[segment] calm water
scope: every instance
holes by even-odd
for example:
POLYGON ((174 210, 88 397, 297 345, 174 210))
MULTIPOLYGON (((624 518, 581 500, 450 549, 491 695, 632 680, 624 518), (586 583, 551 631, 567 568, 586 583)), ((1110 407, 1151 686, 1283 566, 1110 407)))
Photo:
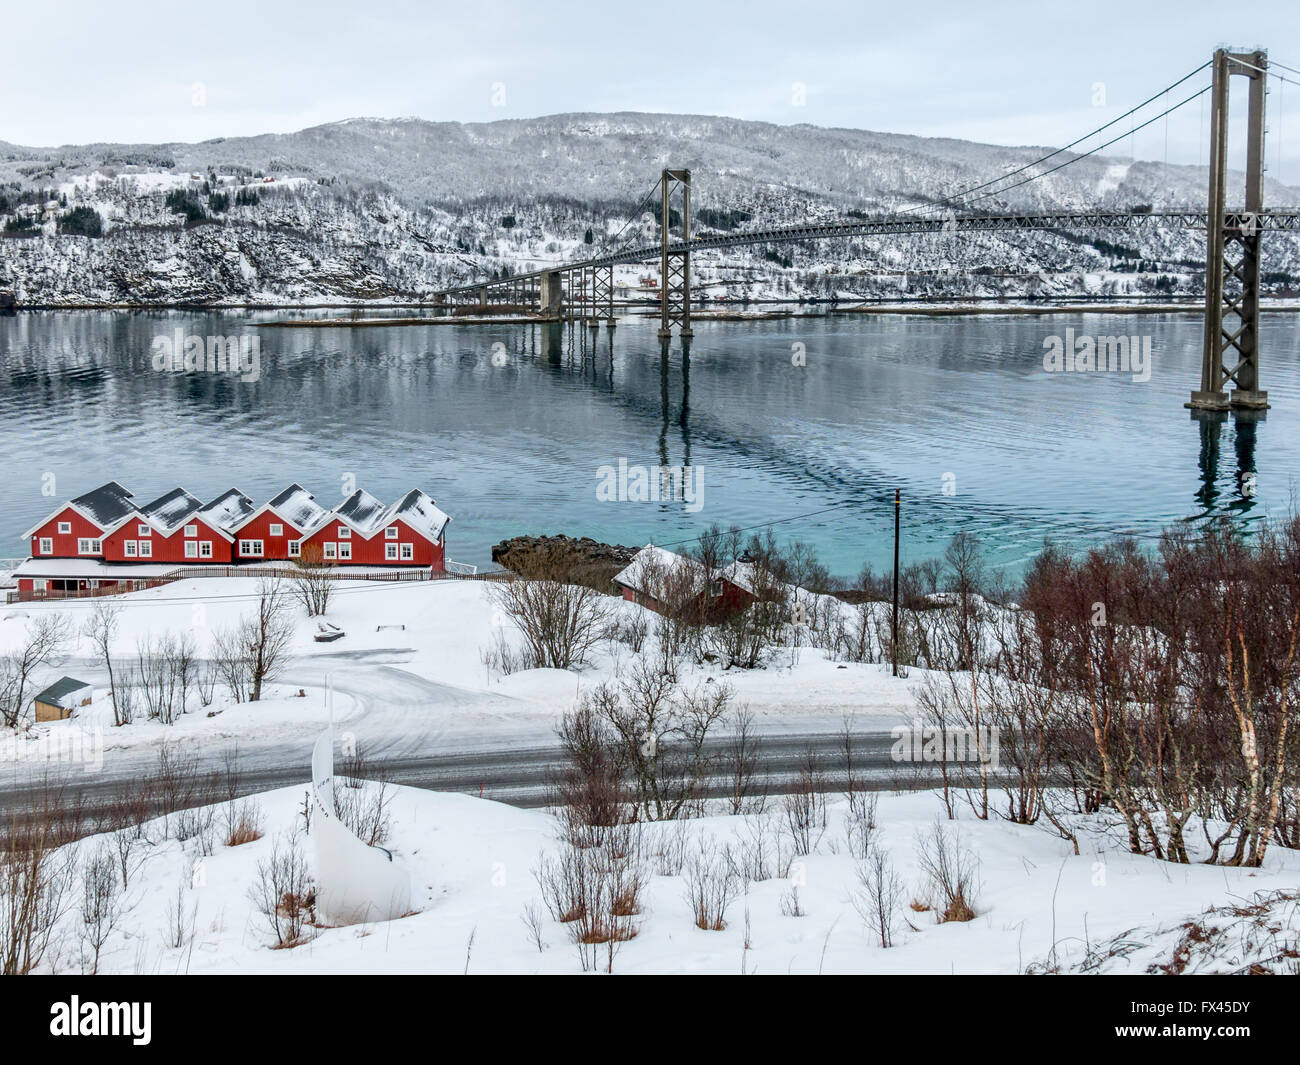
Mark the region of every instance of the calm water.
POLYGON ((0 557, 27 553, 20 534, 53 508, 42 487, 52 473, 60 500, 116 478, 144 502, 179 483, 206 500, 233 484, 262 502, 289 481, 301 481, 327 506, 337 501, 349 477, 387 502, 411 486, 424 487, 452 516, 447 553, 456 560, 486 564, 492 542, 519 533, 565 532, 625 543, 667 543, 693 537, 711 522, 751 526, 806 514, 773 530, 810 541, 839 574, 889 564, 893 487, 903 488, 906 558, 937 554, 957 529, 980 534, 999 565, 1020 565, 1049 537, 1078 546, 1125 531, 1151 536, 1163 525, 1225 512, 1248 524, 1289 511, 1300 470, 1300 317, 1265 316, 1263 382, 1274 406, 1262 421, 1197 422, 1181 406, 1198 377, 1200 324, 1190 315, 939 318, 849 316, 750 323, 699 323, 687 359, 676 339, 665 361, 651 321, 626 317, 615 331, 504 325, 260 329, 260 378, 155 372, 150 345, 159 334, 238 335, 285 313, 48 313, 0 318, 0 484, 0 557), (1151 380, 1137 383, 1127 375, 1045 373, 1043 339, 1068 328, 1094 335, 1150 333, 1154 350, 1151 380), (633 466, 692 465, 702 478, 699 510, 683 502, 599 502, 596 471, 622 458, 633 466), (807 365, 791 365, 802 344, 807 365))

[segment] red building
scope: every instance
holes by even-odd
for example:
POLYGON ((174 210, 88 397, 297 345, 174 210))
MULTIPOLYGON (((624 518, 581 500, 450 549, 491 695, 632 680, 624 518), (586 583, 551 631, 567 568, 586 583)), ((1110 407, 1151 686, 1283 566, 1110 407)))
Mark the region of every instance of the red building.
POLYGON ((112 481, 61 506, 26 533, 32 556, 15 570, 20 598, 104 594, 165 583, 195 566, 293 562, 307 542, 319 544, 326 561, 383 570, 395 567, 423 567, 440 574, 445 568, 445 527, 450 520, 422 490, 413 490, 388 506, 360 489, 329 511, 301 486, 294 483, 261 507, 235 487, 206 503, 179 487, 141 506, 125 488, 112 481))

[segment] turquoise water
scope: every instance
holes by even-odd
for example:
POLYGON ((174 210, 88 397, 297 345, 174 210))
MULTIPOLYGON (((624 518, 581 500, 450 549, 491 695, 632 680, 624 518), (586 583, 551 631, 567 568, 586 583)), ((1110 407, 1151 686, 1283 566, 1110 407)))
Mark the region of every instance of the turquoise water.
POLYGON ((1264 318, 1262 382, 1274 406, 1262 420, 1197 421, 1182 406, 1199 373, 1200 324, 1194 315, 1081 315, 957 318, 839 316, 762 322, 698 322, 688 355, 675 339, 665 359, 651 320, 625 316, 616 330, 498 325, 343 328, 257 328, 285 313, 33 312, 0 319, 0 484, 0 557, 27 553, 20 533, 51 511, 50 485, 60 500, 115 478, 144 502, 178 484, 206 499, 234 484, 261 502, 292 480, 333 506, 353 481, 387 501, 412 486, 424 487, 451 516, 448 557, 483 565, 495 541, 520 533, 564 532, 624 543, 669 543, 696 536, 710 523, 748 527, 774 522, 773 532, 809 541, 838 574, 890 561, 893 488, 902 489, 905 558, 934 556, 958 529, 979 534, 997 565, 1018 568, 1050 537, 1078 547, 1124 532, 1151 537, 1165 524, 1227 514, 1248 525, 1289 511, 1300 472, 1300 317, 1278 314, 1264 318), (1050 373, 1043 370, 1044 339, 1074 333, 1150 335, 1153 354, 1149 381, 1118 373, 1050 373), (255 336, 259 346, 256 374, 167 372, 154 369, 157 337, 255 336), (597 498, 621 459, 629 467, 689 466, 689 499, 597 498))

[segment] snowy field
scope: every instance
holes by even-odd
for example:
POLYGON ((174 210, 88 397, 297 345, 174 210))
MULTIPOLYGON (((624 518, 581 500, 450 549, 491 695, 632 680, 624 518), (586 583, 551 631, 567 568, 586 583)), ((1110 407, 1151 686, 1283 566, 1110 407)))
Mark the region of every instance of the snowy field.
MULTIPOLYGON (((219 686, 211 706, 197 706, 170 726, 148 720, 113 728, 105 671, 79 630, 93 608, 87 599, 0 607, 0 655, 20 646, 28 623, 42 611, 63 613, 75 638, 63 663, 36 678, 41 686, 67 673, 96 685, 96 700, 68 721, 40 725, 29 738, 57 738, 60 730, 103 727, 106 752, 152 747, 164 740, 309 745, 329 717, 390 756, 430 754, 506 739, 515 744, 550 744, 555 723, 583 689, 614 677, 633 657, 626 645, 603 641, 580 672, 529 670, 504 675, 484 665, 483 654, 499 631, 514 638, 513 624, 494 605, 486 582, 451 580, 425 583, 340 582, 326 616, 347 635, 331 644, 313 642, 316 624, 297 606, 291 654, 281 677, 259 703, 233 704, 219 686)), ((884 730, 910 718, 919 670, 907 679, 892 678, 879 664, 837 664, 815 649, 777 651, 767 669, 740 672, 711 666, 686 671, 684 684, 726 680, 765 732, 837 730, 850 713, 860 728, 884 730)), ((129 667, 141 641, 168 633, 192 632, 200 657, 210 652, 214 633, 255 609, 256 581, 244 578, 202 578, 116 598, 123 608, 113 657, 129 667)), ((615 615, 645 614, 643 607, 610 599, 615 615)))
MULTIPOLYGON (((626 920, 636 935, 620 944, 611 964, 615 973, 867 973, 1012 974, 1043 966, 1068 969, 1104 960, 1104 972, 1138 972, 1173 963, 1191 972, 1231 972, 1296 940, 1295 893, 1300 855, 1274 848, 1263 870, 1170 864, 1126 853, 1120 835, 1091 818, 1080 833, 1081 855, 1047 829, 962 817, 942 825, 977 860, 973 921, 939 924, 934 911, 913 908, 930 899, 918 861, 921 838, 932 832, 943 807, 937 795, 880 795, 873 844, 887 855, 902 885, 894 941, 886 950, 853 903, 861 888, 845 830, 848 803, 833 796, 812 854, 792 859, 780 803, 759 814, 645 825, 641 860, 646 879, 636 913, 626 920), (687 896, 690 856, 704 839, 750 866, 761 837, 775 865, 790 862, 786 874, 736 884, 720 931, 697 928, 687 896), (1258 893, 1290 890, 1292 901, 1266 907, 1261 921, 1236 913, 1258 893), (1208 930, 1208 944, 1184 928, 1189 921, 1208 930), (1235 913, 1201 918, 1204 910, 1227 906, 1235 913)), ((233 848, 217 842, 206 857, 198 837, 177 842, 177 821, 152 823, 149 842, 135 851, 118 924, 102 947, 101 973, 577 973, 584 970, 571 930, 548 914, 534 870, 563 847, 555 818, 480 799, 391 788, 391 831, 386 845, 413 870, 413 913, 395 921, 346 927, 306 927, 301 944, 280 948, 254 900, 259 867, 302 821, 303 788, 287 788, 257 796, 265 835, 233 848), (530 908, 540 917, 536 939, 523 918, 530 908)), ((75 972, 86 968, 78 886, 46 968, 75 972)), ((99 836, 73 845, 79 865, 107 842, 99 836)), ((302 854, 312 864, 312 841, 300 836, 302 854)), ((609 967, 602 947, 599 969, 609 967)))

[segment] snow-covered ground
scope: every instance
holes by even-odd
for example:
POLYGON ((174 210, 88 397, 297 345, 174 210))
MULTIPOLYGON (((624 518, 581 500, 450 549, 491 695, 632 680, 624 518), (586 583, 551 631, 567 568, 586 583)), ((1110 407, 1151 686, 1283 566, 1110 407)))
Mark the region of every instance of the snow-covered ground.
MULTIPOLYGON (((1141 951, 1110 953, 1105 971, 1138 972, 1173 961, 1180 934, 1209 907, 1242 906, 1258 893, 1295 889, 1300 854, 1275 848, 1262 870, 1171 864, 1126 853, 1120 835, 1094 819, 1082 830, 1080 856, 1048 829, 963 817, 941 823, 978 859, 973 921, 943 924, 911 903, 928 898, 918 860, 918 839, 931 832, 944 807, 934 794, 881 795, 875 839, 903 883, 895 943, 883 949, 852 902, 861 885, 843 830, 847 803, 832 798, 825 832, 811 854, 794 860, 787 874, 741 884, 725 913, 725 929, 707 932, 694 925, 683 875, 657 853, 679 833, 685 833, 688 853, 709 837, 738 857, 761 830, 775 851, 783 813, 777 803, 761 814, 645 825, 643 850, 647 880, 633 924, 638 931, 613 958, 615 973, 1020 973, 1032 967, 1067 968, 1119 944, 1144 943, 1141 951)), ((464 796, 392 788, 390 849, 413 870, 413 914, 393 921, 352 927, 308 928, 305 943, 278 949, 252 896, 261 864, 301 821, 304 785, 257 796, 266 833, 256 841, 229 848, 218 842, 206 857, 196 837, 180 843, 157 822, 121 897, 123 913, 101 956, 102 973, 576 973, 582 969, 569 929, 548 914, 534 872, 541 856, 564 848, 553 817, 464 796), (540 950, 521 917, 529 906, 540 912, 540 950)), ((1268 919, 1283 926, 1273 937, 1224 935, 1196 956, 1196 971, 1233 971, 1296 940, 1295 903, 1277 905, 1268 919)), ((83 969, 79 883, 46 967, 73 972, 83 969)), ((94 836, 73 845, 78 866, 106 842, 94 836)), ((311 840, 301 838, 302 854, 312 864, 311 840)))
MULTIPOLYGON (((88 599, 0 607, 0 654, 17 648, 32 617, 50 611, 64 614, 75 637, 62 664, 37 678, 42 685, 67 674, 96 685, 96 701, 66 721, 40 725, 29 740, 47 742, 61 732, 100 727, 108 759, 121 749, 150 749, 164 739, 293 745, 305 751, 329 716, 387 757, 434 754, 503 739, 515 745, 553 743, 555 723, 583 689, 613 678, 633 657, 626 644, 602 643, 582 671, 530 670, 503 675, 485 666, 482 656, 499 630, 513 639, 513 624, 494 606, 487 582, 450 580, 412 583, 340 582, 329 605, 328 619, 347 633, 333 643, 314 643, 315 623, 297 606, 291 656, 279 680, 259 703, 234 704, 219 686, 211 706, 198 706, 169 726, 148 720, 113 728, 105 671, 79 630, 94 607, 88 599)), ((725 679, 765 731, 838 731, 846 714, 854 717, 857 727, 883 731, 910 718, 919 670, 907 679, 892 678, 880 665, 835 663, 815 649, 778 652, 765 670, 729 671, 710 665, 685 671, 685 684, 725 679)), ((113 653, 121 669, 132 665, 140 642, 167 633, 192 632, 200 658, 209 652, 215 634, 255 608, 257 584, 249 578, 206 578, 184 581, 114 599, 123 607, 113 653)), ((641 606, 610 599, 610 609, 626 616, 645 612, 641 606)))

